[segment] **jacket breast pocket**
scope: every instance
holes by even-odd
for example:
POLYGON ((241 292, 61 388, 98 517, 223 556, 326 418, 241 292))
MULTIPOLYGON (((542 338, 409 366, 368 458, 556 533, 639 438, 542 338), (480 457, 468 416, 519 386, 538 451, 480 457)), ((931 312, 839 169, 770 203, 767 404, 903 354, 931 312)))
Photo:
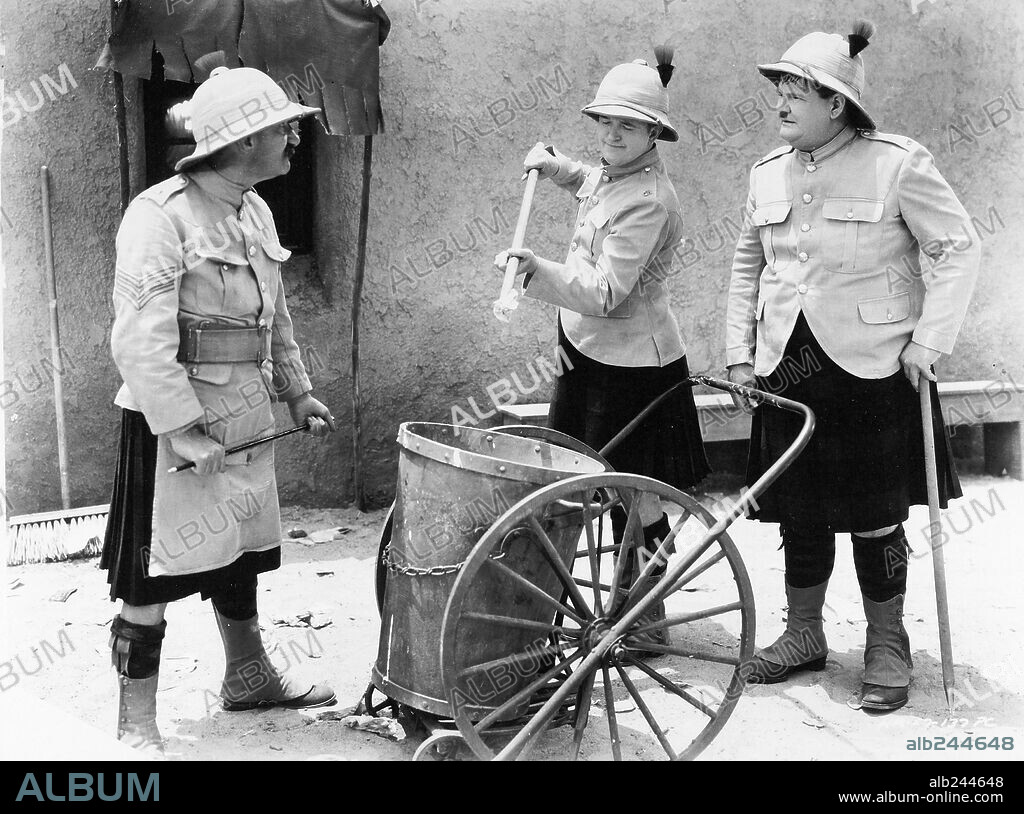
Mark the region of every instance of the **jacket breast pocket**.
POLYGON ((824 221, 822 241, 823 264, 826 270, 844 273, 854 273, 870 271, 876 264, 881 236, 878 224, 882 217, 885 201, 865 198, 835 197, 824 200, 822 211, 824 221))
POLYGON ((752 212, 751 219, 758 228, 767 265, 771 268, 777 270, 786 266, 792 261, 792 253, 789 243, 791 201, 782 201, 761 203, 752 212))
POLYGON ((253 257, 253 268, 260 282, 262 294, 265 300, 273 303, 276 297, 281 264, 291 256, 291 252, 281 246, 275 236, 265 236, 261 237, 262 252, 257 252, 253 257))

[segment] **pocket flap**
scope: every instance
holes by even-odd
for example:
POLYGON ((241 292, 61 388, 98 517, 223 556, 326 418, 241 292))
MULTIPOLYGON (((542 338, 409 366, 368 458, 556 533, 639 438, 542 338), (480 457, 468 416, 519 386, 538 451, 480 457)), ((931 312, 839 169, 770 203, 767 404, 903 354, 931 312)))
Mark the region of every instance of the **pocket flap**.
POLYGON ((267 239, 262 241, 262 245, 263 249, 268 256, 274 260, 281 262, 288 260, 291 256, 291 252, 280 245, 280 243, 274 240, 267 239))
POLYGON ((910 296, 907 292, 896 295, 858 301, 858 309, 861 320, 868 324, 881 324, 901 321, 907 318, 910 312, 910 296))
POLYGON ((224 363, 195 362, 183 364, 189 379, 216 385, 222 385, 228 382, 232 374, 232 365, 224 363))
POLYGON ((830 220, 855 221, 876 223, 880 220, 883 212, 884 201, 859 198, 829 198, 824 201, 822 209, 823 217, 830 220))
POLYGON ((596 206, 587 214, 586 219, 595 229, 601 229, 609 222, 610 215, 603 202, 596 206))
POLYGON ((753 223, 757 226, 762 226, 784 222, 788 218, 791 208, 791 202, 786 201, 763 204, 754 209, 751 216, 753 223))
POLYGON ((186 244, 186 251, 204 260, 208 260, 217 264, 248 265, 248 259, 245 254, 244 246, 230 235, 226 230, 212 227, 198 230, 186 244))

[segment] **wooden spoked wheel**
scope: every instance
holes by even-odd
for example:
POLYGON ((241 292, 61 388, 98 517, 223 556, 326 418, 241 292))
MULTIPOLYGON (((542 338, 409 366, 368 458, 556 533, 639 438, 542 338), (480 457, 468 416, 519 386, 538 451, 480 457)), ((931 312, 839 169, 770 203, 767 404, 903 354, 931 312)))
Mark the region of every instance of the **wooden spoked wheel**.
POLYGON ((743 666, 752 658, 754 635, 754 606, 750 584, 740 556, 721 523, 689 495, 656 480, 636 475, 611 472, 570 478, 531 493, 500 517, 471 552, 454 585, 443 619, 441 649, 442 677, 455 722, 470 748, 481 759, 523 759, 529 755, 601 759, 690 759, 700 753, 724 726, 744 688, 743 666), (673 530, 653 558, 647 556, 639 509, 657 496, 673 530), (619 506, 626 515, 621 545, 615 542, 610 514, 619 506), (568 707, 575 707, 572 728, 551 729, 568 707), (512 720, 520 727, 511 737, 500 734, 512 720))

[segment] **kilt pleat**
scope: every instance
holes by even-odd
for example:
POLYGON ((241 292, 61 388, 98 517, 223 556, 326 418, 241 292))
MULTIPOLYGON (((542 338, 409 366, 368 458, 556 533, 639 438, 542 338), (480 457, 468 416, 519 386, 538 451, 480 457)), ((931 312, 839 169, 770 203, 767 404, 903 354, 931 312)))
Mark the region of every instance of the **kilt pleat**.
MULTIPOLYGON (((247 581, 257 574, 280 567, 280 546, 257 552, 247 552, 230 564, 210 571, 180 576, 148 576, 148 554, 152 539, 152 516, 157 450, 157 441, 140 411, 123 410, 114 482, 100 566, 107 570, 111 599, 123 599, 128 605, 139 606, 169 602, 199 593, 205 598, 215 595, 233 583, 247 581)), ((182 476, 195 477, 188 472, 182 476)))
MULTIPOLYGON (((804 529, 826 529, 838 532, 870 531, 907 520, 910 505, 927 505, 923 437, 918 394, 901 371, 881 379, 861 379, 842 369, 824 352, 801 313, 779 365, 770 375, 756 378, 758 388, 807 404, 816 414, 816 428, 807 448, 764 494, 757 498, 756 519, 804 529)), ((800 415, 761 405, 753 416, 747 468, 747 484, 751 484, 777 459, 796 436, 803 422, 800 415)), ((962 496, 935 384, 931 381, 933 420, 941 508, 946 508, 950 499, 962 496)))
MULTIPOLYGON (((598 451, 653 400, 689 375, 685 356, 665 366, 628 367, 607 365, 585 356, 566 338, 559 323, 558 339, 569 363, 557 381, 548 426, 577 438, 598 451)), ((681 388, 662 404, 606 458, 616 470, 649 476, 683 490, 701 481, 710 471, 703 444, 692 388, 681 388)))

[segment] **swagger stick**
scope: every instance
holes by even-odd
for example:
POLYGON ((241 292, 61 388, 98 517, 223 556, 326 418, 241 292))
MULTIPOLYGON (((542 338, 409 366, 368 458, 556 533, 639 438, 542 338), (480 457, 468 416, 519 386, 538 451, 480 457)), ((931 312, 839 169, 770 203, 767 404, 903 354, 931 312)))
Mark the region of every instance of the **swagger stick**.
MULTIPOLYGON (((515 280, 519 264, 519 257, 510 257, 505 271, 500 296, 493 304, 492 308, 495 317, 502 322, 510 322, 510 313, 518 307, 519 292, 515 287, 515 280)), ((524 194, 512 242, 511 249, 522 249, 524 241, 534 194, 539 176, 539 170, 535 168, 528 172, 524 194)))
POLYGON ((919 390, 924 443, 927 491, 928 495, 930 543, 933 565, 943 684, 947 705, 952 714, 953 708, 952 694, 954 686, 954 675, 943 550, 939 535, 941 529, 934 429, 932 420, 931 383, 922 376, 919 380, 919 390))
MULTIPOLYGON (((311 426, 307 423, 267 436, 251 440, 225 450, 225 455, 229 455, 237 453, 262 444, 274 441, 297 432, 309 431, 311 426)), ((195 467, 195 461, 188 461, 188 462, 168 469, 169 474, 187 470, 195 467)))

